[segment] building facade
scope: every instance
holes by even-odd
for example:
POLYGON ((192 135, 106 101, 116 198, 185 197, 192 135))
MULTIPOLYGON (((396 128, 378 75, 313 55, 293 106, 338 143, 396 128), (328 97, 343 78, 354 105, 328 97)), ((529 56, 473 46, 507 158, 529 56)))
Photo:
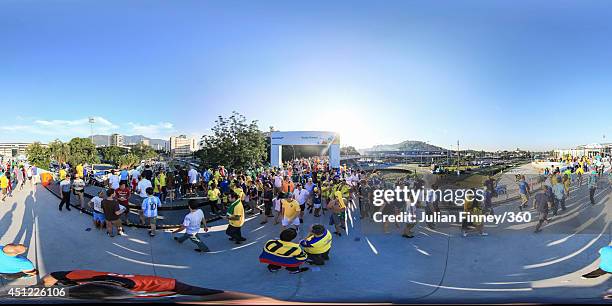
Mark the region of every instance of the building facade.
POLYGON ((190 156, 197 150, 197 146, 195 138, 188 137, 185 135, 176 136, 170 137, 169 146, 169 151, 172 157, 185 157, 190 156))
POLYGON ((573 157, 593 157, 598 155, 603 157, 608 156, 612 156, 612 143, 607 143, 599 144, 595 144, 583 145, 570 149, 558 149, 554 150, 553 155, 556 158, 563 158, 568 156, 573 157))
POLYGON ((110 137, 110 145, 113 146, 123 146, 124 144, 124 139, 123 135, 117 134, 112 134, 110 137))
MULTIPOLYGON (((3 159, 18 158, 21 156, 25 157, 26 153, 26 149, 30 143, 0 143, 0 155, 3 159)), ((43 146, 47 146, 44 143, 43 146)))

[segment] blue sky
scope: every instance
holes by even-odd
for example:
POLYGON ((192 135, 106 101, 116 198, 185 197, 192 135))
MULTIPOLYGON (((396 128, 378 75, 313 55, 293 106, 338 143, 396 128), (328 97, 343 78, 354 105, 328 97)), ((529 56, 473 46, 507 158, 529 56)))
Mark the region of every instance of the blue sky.
POLYGON ((39 1, 1 0, 0 5, 0 99, 4 112, 0 141, 67 140, 74 136, 89 136, 88 116, 97 117, 94 133, 142 134, 156 138, 178 134, 201 135, 210 129, 216 116, 236 110, 259 122, 262 129, 273 126, 281 130, 334 130, 342 133, 343 143, 362 147, 405 140, 423 140, 446 148, 460 139, 462 147, 490 150, 519 148, 537 150, 572 146, 612 139, 612 4, 608 1, 200 1, 39 1))

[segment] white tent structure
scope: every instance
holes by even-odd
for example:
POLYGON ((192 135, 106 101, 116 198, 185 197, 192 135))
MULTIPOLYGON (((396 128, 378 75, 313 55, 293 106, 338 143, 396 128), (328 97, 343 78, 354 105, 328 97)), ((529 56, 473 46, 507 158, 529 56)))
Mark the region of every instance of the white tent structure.
POLYGON ((304 145, 327 146, 328 150, 330 166, 333 168, 340 168, 340 138, 338 134, 334 132, 324 131, 290 131, 284 132, 276 131, 270 133, 271 143, 270 159, 272 167, 280 167, 282 164, 282 145, 304 145))

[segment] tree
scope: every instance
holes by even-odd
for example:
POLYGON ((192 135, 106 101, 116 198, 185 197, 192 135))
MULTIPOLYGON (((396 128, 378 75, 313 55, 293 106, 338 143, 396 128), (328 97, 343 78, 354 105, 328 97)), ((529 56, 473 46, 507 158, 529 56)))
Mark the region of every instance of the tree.
POLYGON ((261 166, 265 160, 266 156, 266 140, 263 133, 258 127, 256 120, 250 122, 242 115, 233 111, 231 116, 227 118, 221 116, 215 121, 215 125, 212 129, 213 135, 203 135, 201 141, 202 149, 196 152, 196 156, 200 159, 202 165, 206 167, 213 167, 221 165, 231 168, 244 170, 261 166))
POLYGON ((90 138, 72 138, 68 144, 70 151, 69 156, 67 160, 71 165, 75 165, 89 163, 89 164, 98 163, 99 159, 96 148, 90 138))
POLYGON ((134 154, 132 153, 128 153, 130 154, 121 155, 118 159, 116 163, 118 164, 119 168, 131 168, 140 163, 140 158, 134 154))
POLYGON ((51 159, 49 149, 43 146, 42 146, 40 142, 35 142, 31 144, 26 148, 26 155, 30 163, 40 168, 45 168, 49 167, 51 159))
POLYGON ((360 155, 360 153, 352 146, 348 146, 346 147, 342 147, 340 150, 340 155, 360 155))
POLYGON ((108 147, 104 147, 98 148, 98 150, 104 160, 114 162, 112 163, 118 164, 119 159, 127 153, 127 149, 116 146, 106 146, 108 147))
POLYGON ((146 145, 142 143, 138 143, 138 144, 132 147, 131 153, 138 157, 141 160, 155 158, 159 155, 158 154, 151 146, 146 145))
POLYGON ((49 155, 50 153, 50 158, 54 160, 60 164, 63 164, 67 162, 70 155, 70 148, 68 144, 57 139, 49 143, 48 147, 49 155))

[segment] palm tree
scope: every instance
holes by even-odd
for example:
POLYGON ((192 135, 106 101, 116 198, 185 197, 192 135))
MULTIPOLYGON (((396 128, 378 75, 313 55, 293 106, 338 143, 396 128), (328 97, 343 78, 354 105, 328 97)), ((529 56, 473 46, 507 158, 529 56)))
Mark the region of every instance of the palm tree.
POLYGON ((66 143, 61 142, 61 141, 57 139, 52 142, 50 142, 48 146, 50 154, 50 157, 56 161, 60 164, 62 164, 66 163, 70 155, 70 146, 66 143))

